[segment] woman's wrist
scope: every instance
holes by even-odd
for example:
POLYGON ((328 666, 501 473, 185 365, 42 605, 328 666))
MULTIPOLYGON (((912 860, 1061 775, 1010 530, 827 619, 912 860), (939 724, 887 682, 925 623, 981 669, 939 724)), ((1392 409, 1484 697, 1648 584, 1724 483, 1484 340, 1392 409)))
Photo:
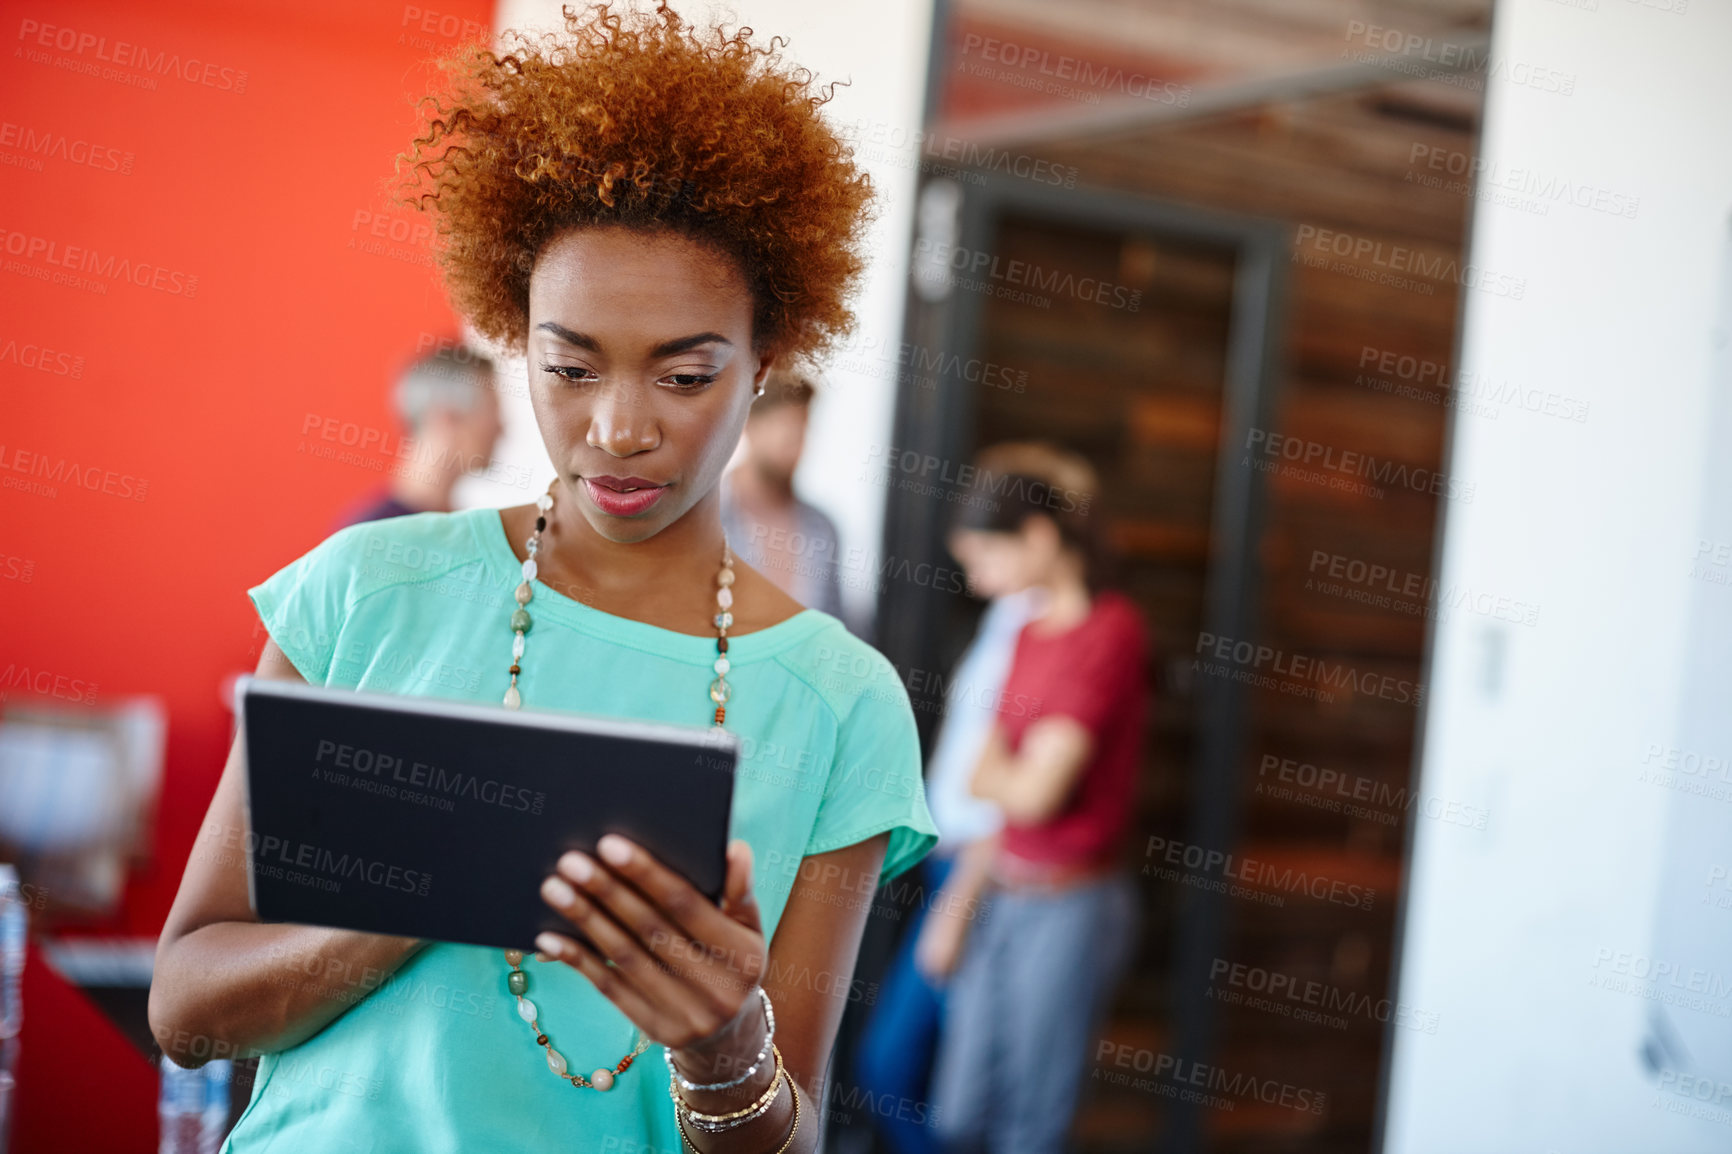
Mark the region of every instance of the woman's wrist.
POLYGON ((810 1129, 810 1124, 801 1120, 802 1114, 810 1112, 801 1103, 802 1089, 791 1070, 784 1070, 765 1091, 772 1096, 769 1109, 741 1125, 707 1130, 694 1125, 687 1107, 678 1108, 676 1119, 680 1130, 683 1148, 695 1154, 728 1154, 733 1151, 772 1152, 776 1154, 790 1154, 801 1129, 810 1129))
POLYGON ((761 987, 754 986, 732 1019, 708 1037, 683 1047, 669 1047, 670 1065, 683 1095, 726 1095, 740 1098, 740 1091, 755 1086, 760 1092, 767 1083, 765 1072, 774 1070, 770 1056, 773 1037, 773 1010, 761 987))
POLYGON ((732 1149, 739 1142, 752 1149, 765 1148, 764 1138, 783 1127, 781 1102, 783 1082, 797 1102, 797 1090, 774 1042, 775 1018, 770 998, 756 985, 737 1014, 717 1032, 693 1045, 666 1050, 670 1076, 669 1094, 674 1100, 684 1145, 694 1150, 732 1149))
POLYGON ((726 1111, 703 1109, 689 1100, 674 1086, 670 1086, 670 1093, 677 1104, 679 1113, 685 1121, 706 1132, 719 1133, 750 1125, 769 1111, 780 1094, 782 1084, 788 1080, 779 1049, 776 1049, 768 1083, 752 1099, 726 1111))

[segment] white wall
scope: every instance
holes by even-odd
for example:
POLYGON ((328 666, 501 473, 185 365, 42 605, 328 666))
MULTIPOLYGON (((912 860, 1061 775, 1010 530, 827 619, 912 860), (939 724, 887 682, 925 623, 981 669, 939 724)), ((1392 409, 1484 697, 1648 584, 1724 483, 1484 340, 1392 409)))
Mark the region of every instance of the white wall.
MULTIPOLYGON (((824 110, 839 128, 858 135, 861 125, 883 125, 883 136, 898 139, 920 127, 933 0, 741 0, 725 5, 686 3, 676 9, 689 20, 748 24, 759 38, 786 36, 785 58, 815 71, 820 82, 847 80, 824 110)), ((842 365, 896 363, 842 354, 825 375, 823 395, 813 410, 806 451, 796 483, 803 496, 828 512, 838 524, 842 546, 876 556, 880 548, 885 490, 861 482, 870 448, 889 443, 895 397, 894 382, 884 373, 850 371, 842 365)), ((905 278, 904 256, 910 243, 916 175, 913 149, 861 148, 857 156, 879 192, 878 217, 870 247, 872 259, 855 305, 859 325, 849 347, 893 351, 900 340, 905 278)), ((532 466, 539 486, 553 475, 525 395, 510 403, 499 460, 532 466)), ((559 25, 559 0, 500 0, 495 28, 550 28, 559 25)), ((535 494, 469 477, 458 489, 459 506, 519 504, 535 494)), ((862 581, 842 586, 845 611, 852 621, 868 620, 875 597, 862 581)))
MULTIPOLYGON (((1691 724, 1681 713, 1692 597, 1732 594, 1690 577, 1706 498, 1726 504, 1732 492, 1704 493, 1709 454, 1729 451, 1706 435, 1714 325, 1732 200, 1732 5, 1720 0, 1598 0, 1594 9, 1547 0, 1498 0, 1488 98, 1471 263, 1527 278, 1520 302, 1468 291, 1460 370, 1589 402, 1585 423, 1506 409, 1494 420, 1458 414, 1449 473, 1478 484, 1474 501, 1449 508, 1440 579, 1540 603, 1538 626, 1503 625, 1466 613, 1437 628, 1421 789, 1489 810, 1485 832, 1420 821, 1413 855, 1400 1000, 1440 1016, 1436 1035, 1396 1031, 1386 1150, 1398 1154, 1492 1151, 1646 1154, 1732 1149, 1732 1097, 1720 1100, 1720 1119, 1686 1118, 1663 1107, 1691 1102, 1661 1089, 1640 1060, 1648 1000, 1603 984, 1645 985, 1619 973, 1618 953, 1653 958, 1669 809, 1681 795, 1641 776, 1650 744, 1674 745, 1691 724), (1634 220, 1554 201, 1544 214, 1488 199, 1517 168, 1640 199, 1634 220), (1540 66, 1575 77, 1569 94, 1511 82, 1540 66)), ((1732 650, 1715 671, 1723 710, 1732 715, 1732 650)), ((1732 974, 1732 956, 1676 958, 1676 963, 1732 974)), ((1708 1026, 1732 1033, 1732 1019, 1714 1018, 1708 1026)))

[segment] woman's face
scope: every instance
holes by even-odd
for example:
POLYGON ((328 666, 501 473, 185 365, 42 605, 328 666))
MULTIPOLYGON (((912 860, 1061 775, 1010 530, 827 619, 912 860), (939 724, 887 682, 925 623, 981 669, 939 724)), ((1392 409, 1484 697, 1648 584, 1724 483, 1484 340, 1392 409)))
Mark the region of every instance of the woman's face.
POLYGON ((766 409, 755 409, 745 427, 745 437, 751 461, 761 474, 780 483, 790 483, 802 455, 808 423, 808 408, 803 404, 783 402, 766 409))
POLYGON ((542 251, 530 276, 527 354, 530 397, 547 451, 586 521, 603 537, 626 544, 645 540, 672 523, 712 492, 739 439, 754 393, 771 365, 753 351, 752 299, 738 262, 704 244, 676 234, 636 232, 618 227, 573 229, 555 238, 542 251))
POLYGON ((1051 571, 1061 547, 1055 527, 1045 517, 1028 517, 1018 532, 998 532, 958 529, 951 532, 947 543, 952 553, 962 565, 969 588, 976 596, 991 599, 1022 591, 1045 580, 1051 571))

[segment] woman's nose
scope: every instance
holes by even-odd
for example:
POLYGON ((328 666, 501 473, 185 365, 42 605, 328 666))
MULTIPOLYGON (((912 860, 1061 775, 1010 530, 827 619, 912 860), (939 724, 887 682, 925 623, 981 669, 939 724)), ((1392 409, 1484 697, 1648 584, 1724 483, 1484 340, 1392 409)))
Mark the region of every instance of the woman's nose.
POLYGON ((656 448, 660 441, 659 426, 651 407, 639 402, 632 387, 623 385, 598 391, 591 413, 587 438, 588 444, 615 456, 624 457, 656 448))

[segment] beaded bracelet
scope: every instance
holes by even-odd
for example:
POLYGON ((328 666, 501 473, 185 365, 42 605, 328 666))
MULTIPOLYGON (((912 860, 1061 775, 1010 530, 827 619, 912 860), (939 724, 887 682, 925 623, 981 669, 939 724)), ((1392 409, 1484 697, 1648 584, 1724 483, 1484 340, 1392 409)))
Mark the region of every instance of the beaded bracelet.
POLYGON ((670 1049, 664 1046, 663 1052, 670 1074, 681 1090, 688 1092, 712 1092, 735 1088, 746 1083, 755 1075, 772 1052, 775 1029, 775 1021, 772 1003, 767 993, 760 985, 756 989, 761 1000, 767 1021, 767 1031, 762 1048, 751 1066, 740 1077, 725 1082, 706 1084, 689 1081, 677 1070, 670 1049))
MULTIPOLYGON (((791 1146, 798 1129, 801 1117, 800 1100, 797 1085, 789 1079, 790 1088, 793 1092, 793 1121, 787 1136, 774 1154, 785 1154, 791 1146)), ((680 1113, 676 1111, 676 1125, 683 1145, 690 1148, 693 1154, 701 1154, 697 1146, 691 1142, 680 1113)))
POLYGON ((718 1133, 744 1125, 761 1116, 770 1109, 776 1098, 786 1073, 780 1052, 775 1049, 775 1070, 770 1084, 757 1100, 745 1107, 725 1114, 705 1114, 694 1109, 679 1095, 671 1080, 669 1087, 670 1096, 685 1119, 700 1129, 710 1133, 718 1133))

